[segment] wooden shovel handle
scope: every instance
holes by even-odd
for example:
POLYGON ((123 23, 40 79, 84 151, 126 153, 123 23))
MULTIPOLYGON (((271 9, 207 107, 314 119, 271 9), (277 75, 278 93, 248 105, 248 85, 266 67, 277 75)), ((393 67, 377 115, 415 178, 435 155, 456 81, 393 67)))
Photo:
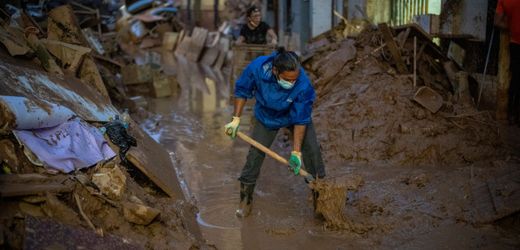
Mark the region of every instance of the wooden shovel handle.
MULTIPOLYGON (((289 166, 289 164, 287 160, 268 148, 261 144, 256 141, 245 134, 239 131, 237 133, 238 137, 239 137, 251 145, 258 149, 267 154, 271 157, 283 164, 289 166)), ((301 168, 299 172, 299 176, 300 175, 307 178, 308 177, 312 177, 311 175, 302 168, 301 168)))

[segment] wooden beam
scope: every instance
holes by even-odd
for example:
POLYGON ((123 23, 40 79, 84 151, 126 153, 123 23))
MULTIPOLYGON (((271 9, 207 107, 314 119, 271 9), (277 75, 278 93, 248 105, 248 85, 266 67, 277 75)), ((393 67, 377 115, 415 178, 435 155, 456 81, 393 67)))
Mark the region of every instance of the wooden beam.
POLYGON ((503 120, 507 119, 508 93, 509 86, 510 82, 510 59, 509 46, 510 40, 508 31, 500 30, 499 52, 498 73, 497 98, 496 120, 503 120))
POLYGON ((0 186, 2 187, 0 190, 0 197, 13 197, 22 196, 43 194, 46 192, 56 193, 65 192, 71 192, 74 185, 72 181, 68 181, 68 176, 64 175, 52 176, 53 177, 37 174, 13 174, 9 175, 4 175, 0 176, 0 186))
POLYGON ((390 29, 386 23, 382 23, 378 25, 378 27, 382 34, 393 58, 394 58, 399 73, 403 74, 407 73, 407 69, 401 56, 400 51, 394 39, 390 29))

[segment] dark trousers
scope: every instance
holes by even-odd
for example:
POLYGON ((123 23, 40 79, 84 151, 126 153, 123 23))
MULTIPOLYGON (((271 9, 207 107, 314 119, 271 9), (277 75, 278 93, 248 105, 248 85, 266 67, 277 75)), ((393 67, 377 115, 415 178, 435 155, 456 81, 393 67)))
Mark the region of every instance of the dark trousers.
MULTIPOLYGON (((315 177, 321 178, 325 177, 325 169, 321 154, 320 147, 317 140, 315 131, 312 122, 306 126, 306 129, 302 144, 302 158, 304 167, 309 173, 315 177)), ((255 184, 260 172, 261 166, 265 157, 265 153, 252 146, 251 146, 249 150, 246 162, 239 178, 239 181, 246 184, 255 184)), ((253 132, 251 136, 256 141, 267 147, 271 146, 276 136, 279 129, 269 129, 255 119, 253 119, 253 132)), ((293 130, 293 126, 289 129, 293 130)))
POLYGON ((520 44, 510 43, 510 62, 511 80, 509 89, 508 112, 508 117, 510 120, 514 119, 518 122, 520 119, 520 44))

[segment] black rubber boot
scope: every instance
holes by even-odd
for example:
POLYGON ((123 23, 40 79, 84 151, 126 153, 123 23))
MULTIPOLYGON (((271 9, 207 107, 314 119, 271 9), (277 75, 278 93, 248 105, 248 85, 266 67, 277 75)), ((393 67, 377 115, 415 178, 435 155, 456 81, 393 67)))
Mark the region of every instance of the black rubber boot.
POLYGON ((250 214, 252 206, 253 194, 255 186, 255 184, 246 184, 241 182, 240 185, 240 200, 239 207, 236 211, 236 216, 240 218, 242 218, 246 217, 250 214))

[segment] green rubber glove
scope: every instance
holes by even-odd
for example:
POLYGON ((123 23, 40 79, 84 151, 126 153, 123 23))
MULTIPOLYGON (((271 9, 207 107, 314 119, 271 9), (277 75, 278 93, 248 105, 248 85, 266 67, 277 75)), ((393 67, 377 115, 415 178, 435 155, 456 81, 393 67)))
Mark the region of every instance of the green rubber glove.
POLYGON ((290 169, 294 172, 295 175, 298 175, 302 164, 301 163, 302 161, 301 156, 301 152, 293 151, 292 150, 291 155, 289 161, 289 165, 290 169))
POLYGON ((235 138, 240 124, 240 117, 234 116, 233 115, 233 120, 229 123, 225 125, 225 134, 230 136, 233 140, 235 138))

